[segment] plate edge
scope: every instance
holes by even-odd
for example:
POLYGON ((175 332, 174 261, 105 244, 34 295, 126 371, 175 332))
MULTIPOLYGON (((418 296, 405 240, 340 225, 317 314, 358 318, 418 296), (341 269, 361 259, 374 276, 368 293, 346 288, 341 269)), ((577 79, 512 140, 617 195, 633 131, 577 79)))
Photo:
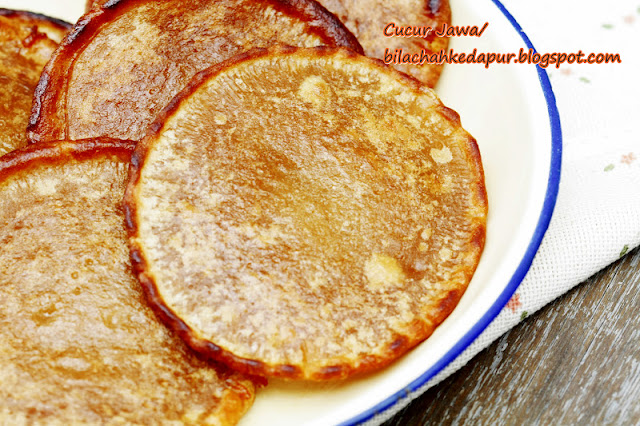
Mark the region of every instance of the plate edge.
MULTIPOLYGON (((538 222, 522 259, 504 290, 481 318, 454 346, 429 369, 403 389, 390 396, 364 412, 340 424, 340 426, 347 426, 361 424, 386 413, 389 409, 396 408, 394 414, 412 401, 411 394, 417 391, 455 359, 481 334, 498 315, 511 298, 528 272, 550 223, 556 204, 560 181, 562 158, 562 145, 563 141, 560 118, 555 96, 549 79, 545 70, 536 65, 537 73, 546 103, 551 133, 551 151, 549 175, 547 182, 547 188, 538 222)), ((532 43, 518 22, 499 0, 490 0, 507 19, 520 36, 527 46, 537 52, 532 43)))

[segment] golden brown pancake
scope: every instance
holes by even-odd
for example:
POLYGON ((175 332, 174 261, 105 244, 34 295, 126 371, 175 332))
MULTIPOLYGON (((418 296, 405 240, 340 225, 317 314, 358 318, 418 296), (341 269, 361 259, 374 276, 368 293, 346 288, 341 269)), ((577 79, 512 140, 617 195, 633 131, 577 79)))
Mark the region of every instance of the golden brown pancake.
POLYGON ((15 149, 28 144, 25 135, 31 108, 34 90, 39 80, 42 69, 61 40, 71 26, 67 23, 41 15, 29 12, 0 9, 0 156, 15 149))
POLYGON ((475 140, 462 128, 457 113, 443 106, 432 90, 412 78, 376 61, 346 50, 281 48, 252 51, 199 74, 159 117, 148 136, 137 146, 125 200, 133 263, 153 305, 193 348, 238 370, 251 374, 317 380, 342 378, 383 367, 429 336, 454 308, 473 275, 484 245, 487 204, 481 160, 475 140))
POLYGON ((138 140, 144 136, 147 127, 157 115, 197 72, 250 48, 281 43, 304 46, 339 45, 362 51, 357 40, 334 16, 313 0, 124 0, 109 2, 100 8, 95 8, 80 19, 45 69, 37 91, 28 134, 31 142, 60 139, 78 139, 99 136, 138 140))
MULTIPOLYGON (((451 24, 451 12, 448 0, 319 0, 325 7, 336 15, 358 39, 364 49, 366 55, 384 60, 385 52, 394 54, 397 49, 402 49, 403 53, 420 53, 423 49, 430 54, 436 53, 448 47, 448 38, 435 36, 436 29, 441 29, 444 23, 451 24), (385 37, 385 27, 392 23, 399 27, 430 27, 434 29, 425 37, 385 37)), ((420 65, 395 65, 396 68, 417 78, 432 88, 436 86, 444 64, 426 64, 420 65)))
POLYGON ((121 203, 133 143, 99 139, 75 142, 44 143, 12 152, 0 158, 0 337, 0 424, 234 424, 250 405, 254 396, 254 384, 243 376, 197 358, 192 351, 160 322, 145 302, 139 283, 131 273, 121 203))
MULTIPOLYGON (((402 49, 403 53, 420 53, 423 49, 430 54, 435 53, 448 48, 448 37, 435 37, 434 32, 441 29, 443 24, 451 24, 451 12, 448 0, 318 0, 322 5, 337 16, 358 39, 367 55, 384 60, 386 53, 394 54, 397 49, 402 49), (427 37, 395 37, 391 38, 384 35, 385 26, 393 22, 398 26, 429 27, 433 29, 427 37)), ((393 65, 398 69, 417 78, 432 88, 436 86, 445 63, 439 64, 407 65, 393 65)), ((86 8, 87 12, 94 6, 104 4, 107 0, 88 0, 86 8)))
POLYGON ((38 32, 44 34, 50 39, 59 44, 67 34, 72 26, 72 24, 59 19, 28 11, 15 10, 0 8, 0 16, 10 20, 24 31, 25 36, 31 34, 35 38, 42 38, 33 32, 34 25, 38 32))

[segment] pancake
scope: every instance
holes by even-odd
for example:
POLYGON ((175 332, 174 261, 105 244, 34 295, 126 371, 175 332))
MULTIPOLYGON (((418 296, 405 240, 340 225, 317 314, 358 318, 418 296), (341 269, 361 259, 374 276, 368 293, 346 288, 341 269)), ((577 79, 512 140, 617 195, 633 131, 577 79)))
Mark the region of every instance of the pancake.
MULTIPOLYGON (((430 53, 435 53, 448 48, 448 37, 436 37, 433 33, 441 28, 444 23, 451 24, 451 12, 448 0, 318 0, 322 5, 337 16, 356 37, 362 46, 366 55, 380 59, 384 59, 387 50, 392 54, 398 49, 402 49, 404 53, 420 53, 423 49, 430 53), (383 34, 385 27, 393 22, 400 26, 425 26, 433 29, 428 36, 423 38, 387 37, 383 34)), ((394 65, 398 69, 415 77, 432 88, 436 86, 443 68, 444 64, 404 65, 394 65)), ((88 0, 87 5, 87 11, 93 6, 104 4, 107 0, 88 0)))
MULTIPOLYGON (((320 3, 337 16, 358 39, 362 46, 366 55, 384 60, 387 50, 392 54, 398 49, 402 49, 403 53, 420 53, 423 49, 430 54, 438 52, 448 47, 448 37, 436 37, 434 32, 442 28, 443 24, 451 24, 451 12, 448 0, 320 0, 320 3), (389 23, 394 23, 399 27, 409 26, 414 27, 430 27, 434 29, 425 37, 387 37, 384 33, 385 28, 389 23)), ((398 69, 415 77, 431 87, 435 87, 441 73, 444 64, 404 65, 394 65, 398 69)))
POLYGON ((79 139, 100 136, 139 140, 155 117, 197 72, 250 48, 282 43, 301 46, 338 45, 361 51, 358 41, 333 15, 313 0, 164 0, 115 0, 93 9, 79 20, 72 30, 72 35, 63 42, 45 69, 37 90, 28 135, 30 142, 61 139, 79 139))
POLYGON ((0 9, 0 156, 15 149, 28 144, 25 135, 31 108, 34 90, 39 80, 42 69, 71 25, 65 22, 30 12, 0 9))
POLYGON ((146 138, 136 147, 125 203, 133 264, 152 304, 194 349, 247 374, 314 380, 338 379, 381 368, 429 336, 455 307, 475 271, 484 244, 487 203, 480 155, 475 141, 461 126, 458 114, 442 105, 433 91, 416 80, 376 61, 346 50, 276 48, 243 54, 199 74, 159 117, 146 138))
POLYGON ((197 358, 189 348, 160 322, 145 302, 143 293, 130 268, 121 200, 133 143, 107 140, 43 143, 9 153, 0 159, 0 343, 0 424, 234 424, 253 402, 254 384, 243 376, 197 358))
MULTIPOLYGON (((69 31, 72 26, 72 24, 59 19, 28 11, 15 10, 0 8, 0 16, 13 22, 15 26, 23 31, 23 38, 26 38, 31 33, 33 38, 41 39, 42 37, 34 33, 34 25, 38 32, 43 34, 56 43, 60 43, 69 31)), ((24 43, 28 43, 28 40, 24 43)))

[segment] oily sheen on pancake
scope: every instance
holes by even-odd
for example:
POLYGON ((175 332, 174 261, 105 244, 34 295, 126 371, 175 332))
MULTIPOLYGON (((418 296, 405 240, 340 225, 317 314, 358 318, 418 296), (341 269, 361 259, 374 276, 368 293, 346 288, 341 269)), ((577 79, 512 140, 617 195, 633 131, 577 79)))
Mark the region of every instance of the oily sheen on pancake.
POLYGON ((41 15, 29 12, 0 9, 0 156, 15 149, 27 144, 25 133, 31 109, 34 90, 39 80, 42 69, 61 40, 70 28, 71 24, 41 15))
POLYGON ((131 178, 125 198, 133 264, 153 304, 192 347, 245 373, 311 380, 344 378, 384 366, 429 336, 457 304, 475 271, 484 243, 487 206, 482 165, 475 140, 461 126, 457 113, 443 106, 429 88, 381 63, 346 50, 279 48, 253 51, 199 74, 160 116, 134 154, 131 178))
MULTIPOLYGON (((367 56, 384 59, 386 52, 395 53, 396 49, 402 49, 404 53, 420 53, 423 49, 430 53, 436 53, 448 47, 448 37, 435 37, 434 32, 442 28, 443 23, 451 24, 451 12, 448 0, 319 0, 321 4, 337 16, 356 37, 362 46, 367 56), (389 37, 384 34, 384 27, 393 22, 399 26, 424 27, 431 27, 432 31, 425 37, 389 37)), ((445 64, 425 64, 420 66, 412 65, 397 65, 396 68, 417 78, 430 87, 435 87, 445 64)), ((86 7, 87 11, 96 6, 104 4, 106 0, 89 0, 86 7)))
MULTIPOLYGON (((451 12, 448 0, 319 0, 325 7, 337 16, 358 39, 362 46, 366 55, 384 60, 386 52, 393 55, 397 49, 402 49, 403 53, 418 54, 423 50, 430 54, 448 48, 448 38, 435 36, 435 31, 441 29, 444 23, 451 24, 451 12), (389 31, 385 34, 385 29, 390 23, 396 27, 431 27, 432 31, 424 37, 412 37, 396 36, 395 32, 389 31)), ((396 65, 396 68, 415 77, 431 87, 435 87, 441 73, 444 64, 425 64, 421 65, 396 65)))
POLYGON ((139 284, 131 272, 121 202, 133 143, 107 140, 43 143, 12 152, 0 159, 0 343, 0 424, 206 424, 211 425, 234 424, 253 402, 254 384, 243 376, 197 358, 191 350, 159 321, 147 304, 139 284))
POLYGON ((0 16, 10 20, 24 31, 30 33, 34 39, 42 39, 42 33, 48 38, 56 43, 60 43, 67 34, 72 26, 71 24, 62 20, 37 13, 26 11, 0 8, 0 16))
POLYGON ((156 116, 196 73, 212 65, 253 47, 264 47, 278 43, 303 46, 338 45, 361 51, 357 41, 338 19, 313 0, 115 0, 94 8, 77 22, 68 38, 63 42, 44 71, 37 90, 28 135, 31 142, 61 139, 78 139, 100 136, 137 140, 143 137, 148 126, 156 116))

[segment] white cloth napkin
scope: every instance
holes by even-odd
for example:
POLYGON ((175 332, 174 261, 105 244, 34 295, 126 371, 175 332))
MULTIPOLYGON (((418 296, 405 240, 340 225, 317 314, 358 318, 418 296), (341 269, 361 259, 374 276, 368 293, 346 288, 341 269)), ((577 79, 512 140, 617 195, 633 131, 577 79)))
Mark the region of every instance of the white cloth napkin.
POLYGON ((539 53, 567 52, 620 53, 622 64, 591 64, 551 66, 547 69, 557 101, 563 131, 563 163, 559 194, 551 223, 529 272, 511 300, 484 332, 459 356, 434 378, 391 409, 373 418, 371 423, 381 423, 391 417, 419 395, 465 365, 471 358, 525 318, 640 244, 640 57, 640 3, 634 0, 603 3, 595 0, 586 0, 581 2, 546 0, 533 2, 521 0, 503 0, 503 4, 517 20, 539 53))

